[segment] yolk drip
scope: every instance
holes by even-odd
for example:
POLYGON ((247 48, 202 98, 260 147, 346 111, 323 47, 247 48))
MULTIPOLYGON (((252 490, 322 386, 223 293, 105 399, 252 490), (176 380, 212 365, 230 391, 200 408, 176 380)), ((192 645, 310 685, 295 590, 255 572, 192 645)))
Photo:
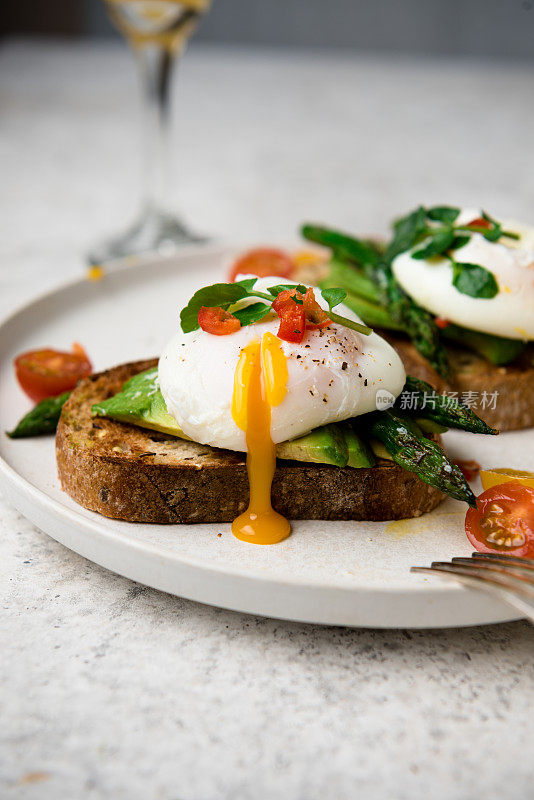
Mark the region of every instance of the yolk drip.
POLYGON ((273 510, 271 503, 271 486, 276 464, 276 448, 271 438, 271 407, 280 404, 285 397, 288 374, 286 359, 279 339, 270 333, 266 333, 261 342, 255 341, 249 343, 241 352, 235 374, 232 407, 233 418, 238 427, 245 431, 247 446, 247 467, 250 489, 250 500, 248 509, 233 521, 232 533, 240 540, 258 544, 274 544, 286 538, 290 532, 289 521, 273 510))

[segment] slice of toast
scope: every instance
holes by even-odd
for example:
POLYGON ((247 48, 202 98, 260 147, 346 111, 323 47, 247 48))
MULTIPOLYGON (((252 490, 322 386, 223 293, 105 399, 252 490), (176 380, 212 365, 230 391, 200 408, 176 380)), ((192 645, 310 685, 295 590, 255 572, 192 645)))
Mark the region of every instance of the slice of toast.
MULTIPOLYGON (((159 523, 199 523, 230 522, 247 507, 249 496, 245 454, 212 448, 107 419, 91 417, 91 406, 117 393, 131 376, 156 365, 156 360, 125 364, 92 376, 80 383, 63 408, 56 435, 57 465, 62 488, 75 500, 86 508, 112 518, 136 522, 159 523)), ((381 460, 372 468, 342 468, 326 465, 279 460, 272 487, 273 507, 290 519, 356 520, 389 520, 415 517, 436 507, 444 497, 442 493, 390 461, 381 460)))
POLYGON ((403 362, 407 373, 426 381, 436 388, 438 392, 456 392, 459 398, 471 405, 473 411, 491 427, 502 431, 523 429, 534 426, 534 346, 529 345, 515 362, 507 366, 495 366, 482 357, 466 349, 455 346, 447 346, 451 369, 449 381, 444 381, 408 339, 382 331, 381 334, 395 347, 403 362))

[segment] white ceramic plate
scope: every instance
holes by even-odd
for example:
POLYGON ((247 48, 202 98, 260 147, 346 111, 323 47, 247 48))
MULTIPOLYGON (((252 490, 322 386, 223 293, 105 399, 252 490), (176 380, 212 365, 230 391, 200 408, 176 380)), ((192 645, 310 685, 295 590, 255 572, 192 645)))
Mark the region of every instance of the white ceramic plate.
MULTIPOLYGON (((517 612, 485 595, 436 578, 410 574, 409 567, 471 553, 463 529, 465 506, 450 499, 430 514, 415 520, 387 523, 301 521, 294 523, 292 537, 273 547, 260 547, 239 542, 232 536, 229 525, 139 525, 109 520, 80 507, 61 491, 57 477, 52 437, 12 441, 2 435, 0 439, 0 479, 4 491, 11 503, 44 532, 71 549, 113 571, 157 589, 209 604, 265 616, 324 624, 377 627, 445 627, 498 622, 517 618, 517 612)), ((178 324, 178 311, 197 287, 221 280, 231 249, 212 245, 167 258, 152 258, 119 267, 96 284, 81 279, 35 301, 8 318, 0 327, 0 430, 10 429, 31 406, 15 382, 12 365, 13 356, 26 349, 44 346, 64 348, 76 339, 86 345, 97 371, 122 362, 157 355, 178 324)), ((446 443, 454 456, 477 459, 481 464, 534 469, 534 431, 480 438, 456 432, 447 434, 446 443)))

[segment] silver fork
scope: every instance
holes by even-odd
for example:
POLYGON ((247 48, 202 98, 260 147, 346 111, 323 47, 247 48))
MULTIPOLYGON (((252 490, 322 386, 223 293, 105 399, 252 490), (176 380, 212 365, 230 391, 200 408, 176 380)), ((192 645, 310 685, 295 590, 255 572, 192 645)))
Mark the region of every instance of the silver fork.
POLYGON ((521 612, 524 616, 534 623, 534 560, 498 554, 486 554, 475 552, 470 558, 462 557, 453 558, 451 562, 433 562, 430 567, 412 567, 410 571, 418 573, 437 573, 454 579, 469 586, 479 588, 497 597, 521 612))

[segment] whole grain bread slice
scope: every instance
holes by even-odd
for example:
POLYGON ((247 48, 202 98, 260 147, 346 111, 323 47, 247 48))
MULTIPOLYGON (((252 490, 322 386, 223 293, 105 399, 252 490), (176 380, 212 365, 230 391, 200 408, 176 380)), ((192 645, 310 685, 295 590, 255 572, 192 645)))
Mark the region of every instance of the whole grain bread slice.
MULTIPOLYGON (((244 454, 204 446, 108 419, 91 417, 91 406, 117 393, 130 377, 158 363, 152 360, 125 364, 87 378, 79 384, 63 408, 56 435, 57 464, 62 488, 75 500, 86 508, 112 518, 135 522, 158 523, 201 523, 230 522, 247 507, 249 495, 248 481, 244 454)), ((342 468, 326 465, 279 460, 273 482, 272 495, 274 509, 292 519, 356 520, 384 520, 416 517, 436 507, 443 498, 443 494, 390 461, 381 460, 372 468, 342 468)))
POLYGON ((408 339, 382 331, 381 334, 395 347, 403 362, 407 373, 428 382, 439 392, 456 392, 459 398, 472 407, 473 411, 491 427, 502 431, 523 429, 534 426, 534 345, 529 345, 514 363, 506 366, 495 366, 482 357, 466 349, 456 346, 447 346, 451 369, 450 378, 446 381, 438 375, 428 362, 408 339))

